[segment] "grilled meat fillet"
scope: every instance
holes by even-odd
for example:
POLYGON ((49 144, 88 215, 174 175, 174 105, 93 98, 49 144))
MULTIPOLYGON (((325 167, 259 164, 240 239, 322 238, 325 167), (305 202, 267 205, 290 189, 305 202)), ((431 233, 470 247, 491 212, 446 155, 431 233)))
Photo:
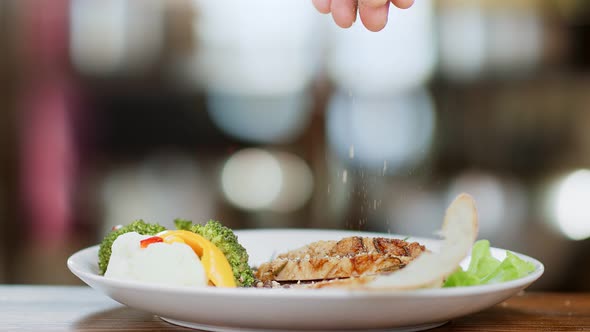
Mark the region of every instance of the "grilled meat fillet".
POLYGON ((394 271, 403 267, 423 252, 425 247, 416 242, 410 243, 400 239, 357 237, 348 237, 338 241, 320 241, 312 243, 303 247, 280 255, 270 262, 262 264, 257 271, 257 278, 263 282, 274 280, 279 282, 288 281, 299 281, 322 280, 356 277, 394 271))

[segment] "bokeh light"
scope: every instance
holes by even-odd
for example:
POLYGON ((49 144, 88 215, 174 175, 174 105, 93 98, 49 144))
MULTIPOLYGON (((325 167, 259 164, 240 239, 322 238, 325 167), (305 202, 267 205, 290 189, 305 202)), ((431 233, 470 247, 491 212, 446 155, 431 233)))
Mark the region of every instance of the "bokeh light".
POLYGON ((156 154, 139 163, 130 164, 125 167, 121 167, 105 173, 101 188, 101 196, 105 213, 104 218, 105 222, 101 234, 107 234, 113 225, 126 224, 141 218, 148 222, 157 222, 167 227, 174 227, 173 222, 174 218, 183 218, 198 221, 205 221, 210 219, 214 208, 213 199, 210 188, 215 184, 209 181, 201 165, 188 156, 179 154, 156 154))
POLYGON ((408 183, 397 183, 395 186, 396 190, 388 195, 389 199, 385 203, 387 207, 387 231, 402 235, 408 235, 432 238, 436 236, 435 232, 440 229, 442 221, 442 214, 445 208, 444 201, 439 193, 433 190, 420 188, 418 184, 410 182, 408 183))
POLYGON ((352 163, 358 163, 364 167, 375 169, 384 169, 393 173, 404 167, 412 167, 425 158, 430 148, 435 129, 435 115, 430 95, 424 90, 420 89, 407 94, 384 97, 366 97, 351 95, 341 90, 333 96, 328 107, 327 122, 327 130, 328 140, 331 146, 343 160, 352 163), (352 158, 350 151, 351 147, 355 148, 352 158))
POLYGON ((282 185, 283 175, 279 163, 275 157, 265 150, 257 149, 246 149, 236 153, 228 159, 221 173, 221 179, 222 189, 225 196, 231 203, 240 208, 251 210, 269 208, 271 204, 279 195, 282 185))
POLYGON ((439 20, 437 21, 441 72, 447 77, 453 80, 472 80, 484 75, 519 75, 529 72, 537 66, 543 52, 543 29, 542 18, 536 11, 536 7, 530 8, 524 7, 516 3, 505 6, 489 6, 485 1, 478 0, 474 1, 446 1, 441 4, 439 20))
POLYGON ((590 198, 590 170, 583 169, 572 172, 557 182, 552 191, 551 196, 551 205, 553 209, 553 223, 563 235, 573 240, 582 240, 590 237, 590 210, 589 206, 590 198))
POLYGON ((222 131, 230 136, 246 141, 273 144, 290 142, 297 138, 307 126, 310 116, 311 102, 309 93, 302 91, 302 92, 285 95, 253 96, 212 93, 208 94, 208 112, 211 119, 222 131))
POLYGON ((71 9, 71 21, 70 50, 73 63, 77 70, 86 74, 102 76, 117 73, 134 73, 144 70, 155 61, 162 48, 164 19, 163 15, 164 3, 158 0, 106 0, 102 1, 84 0, 72 0, 71 9))
POLYGON ((283 175, 282 188, 277 198, 271 203, 270 210, 283 213, 295 211, 301 208, 304 204, 308 202, 313 192, 314 187, 313 172, 304 160, 294 154, 283 152, 272 152, 278 161, 283 175))
POLYGON ((411 11, 391 10, 388 25, 378 33, 374 33, 367 30, 360 24, 360 19, 349 29, 341 29, 331 24, 330 45, 329 55, 326 63, 329 74, 337 87, 344 91, 351 91, 355 96, 366 95, 390 95, 418 87, 424 84, 433 72, 437 58, 434 40, 434 22, 433 1, 416 1, 411 11))
POLYGON ((509 179, 505 179, 491 173, 480 171, 468 171, 460 174, 452 180, 447 190, 445 197, 445 203, 447 204, 459 194, 463 192, 468 193, 474 197, 477 203, 479 219, 480 236, 483 238, 493 238, 500 234, 512 234, 517 233, 520 226, 524 221, 526 217, 527 207, 526 196, 520 184, 515 180, 509 179))
POLYGON ((232 3, 229 11, 226 3, 215 1, 194 0, 194 5, 199 17, 194 26, 194 32, 199 50, 186 61, 188 68, 182 70, 186 78, 200 85, 209 91, 242 95, 264 95, 287 94, 303 90, 312 79, 319 60, 318 43, 321 34, 317 34, 317 24, 319 17, 308 3, 298 0, 283 0, 279 2, 272 0, 259 0, 232 3))
POLYGON ((290 212, 299 208, 309 200, 313 187, 313 177, 310 169, 302 159, 292 154, 284 152, 271 152, 261 149, 249 148, 237 152, 228 159, 223 168, 221 175, 222 190, 227 200, 235 206, 245 210, 264 210, 278 212, 290 212))
POLYGON ((537 65, 542 52, 542 26, 539 15, 534 10, 509 8, 502 9, 498 8, 490 15, 488 23, 489 32, 487 52, 489 65, 491 70, 499 71, 504 74, 514 75, 529 72, 537 65))
POLYGON ((453 79, 464 80, 473 79, 480 75, 485 65, 486 49, 486 31, 483 7, 476 1, 463 2, 461 6, 448 4, 441 7, 439 19, 437 24, 438 28, 440 63, 439 63, 441 71, 448 77, 453 79), (456 43, 455 40, 462 40, 462 43, 456 43))

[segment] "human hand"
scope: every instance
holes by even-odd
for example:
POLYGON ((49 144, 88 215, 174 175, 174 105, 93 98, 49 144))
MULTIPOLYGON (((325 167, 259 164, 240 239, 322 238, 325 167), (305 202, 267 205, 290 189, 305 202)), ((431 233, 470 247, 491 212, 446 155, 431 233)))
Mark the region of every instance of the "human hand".
POLYGON ((332 13, 332 16, 337 25, 343 28, 349 28, 356 20, 358 9, 362 23, 368 30, 376 32, 384 28, 387 22, 390 2, 400 9, 406 9, 412 6, 415 0, 312 0, 314 5, 318 11, 325 14, 332 13))

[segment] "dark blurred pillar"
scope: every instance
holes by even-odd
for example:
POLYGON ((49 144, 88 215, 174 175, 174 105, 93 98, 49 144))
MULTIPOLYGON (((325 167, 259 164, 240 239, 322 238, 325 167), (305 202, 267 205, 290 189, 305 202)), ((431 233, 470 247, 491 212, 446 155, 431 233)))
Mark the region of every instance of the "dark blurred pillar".
POLYGON ((12 262, 12 257, 9 253, 14 248, 18 235, 14 222, 16 218, 16 211, 17 199, 15 194, 17 190, 16 177, 16 158, 14 120, 13 96, 15 91, 14 57, 11 39, 9 33, 12 21, 10 19, 12 11, 9 1, 0 1, 0 50, 0 95, 0 230, 0 275, 0 283, 6 283, 10 281, 9 268, 12 262))

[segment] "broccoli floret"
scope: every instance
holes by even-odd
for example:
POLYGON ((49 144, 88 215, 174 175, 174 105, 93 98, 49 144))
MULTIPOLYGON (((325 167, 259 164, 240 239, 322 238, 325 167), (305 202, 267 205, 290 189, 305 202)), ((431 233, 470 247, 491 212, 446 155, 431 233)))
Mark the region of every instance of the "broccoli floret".
POLYGON ((175 225, 178 230, 185 230, 190 231, 193 225, 192 221, 188 220, 179 219, 175 219, 174 222, 175 225))
POLYGON ((118 236, 130 232, 136 232, 142 235, 154 235, 167 229, 159 224, 152 224, 146 223, 142 220, 138 220, 128 225, 124 226, 109 233, 103 240, 100 245, 98 254, 99 262, 98 262, 100 274, 103 275, 106 271, 112 251, 112 245, 118 236))
POLYGON ((217 221, 211 220, 204 225, 197 224, 193 224, 189 221, 176 219, 175 224, 178 229, 182 229, 189 230, 202 236, 211 242, 221 250, 227 259, 232 269, 237 286, 248 287, 253 285, 255 281, 253 272, 248 263, 249 257, 245 248, 238 242, 238 238, 230 228, 224 226, 217 221))

